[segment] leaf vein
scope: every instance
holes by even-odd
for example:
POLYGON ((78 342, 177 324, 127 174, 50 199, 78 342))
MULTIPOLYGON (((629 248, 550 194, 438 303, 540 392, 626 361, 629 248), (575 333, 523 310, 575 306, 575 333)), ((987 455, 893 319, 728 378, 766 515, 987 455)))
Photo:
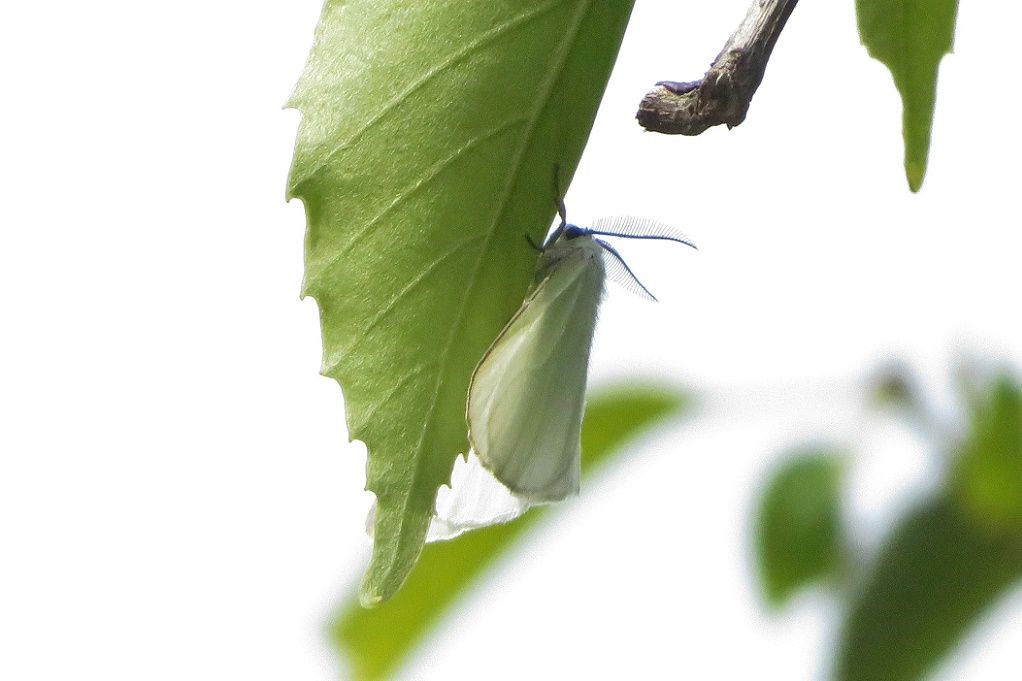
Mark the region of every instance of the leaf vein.
POLYGON ((292 181, 292 194, 296 194, 295 190, 317 173, 338 154, 352 146, 368 131, 387 117, 407 98, 448 69, 470 57, 508 32, 526 25, 571 0, 552 0, 550 2, 510 18, 487 31, 461 49, 451 54, 443 61, 429 69, 419 78, 411 82, 408 86, 389 101, 371 118, 360 127, 347 139, 334 146, 317 165, 292 181))
MULTIPOLYGON (((524 131, 522 143, 509 164, 508 180, 484 240, 480 253, 466 287, 456 319, 452 325, 439 362, 440 369, 437 376, 425 422, 413 452, 421 451, 432 422, 450 355, 458 329, 462 326, 471 292, 475 286, 501 217, 506 209, 529 144, 544 110, 549 103, 552 91, 561 75, 584 18, 595 0, 587 0, 579 3, 579 9, 564 33, 565 37, 547 81, 541 85, 537 98, 538 104, 530 116, 529 127, 524 131)), ((412 481, 412 488, 417 488, 424 474, 424 467, 428 457, 417 456, 412 481)), ((408 515, 407 511, 400 515, 399 537, 404 538, 404 528, 408 515)), ((403 502, 405 510, 415 495, 407 495, 403 502)))
POLYGON ((480 235, 474 234, 468 238, 461 241, 436 258, 404 287, 393 296, 353 338, 345 351, 337 353, 337 359, 331 362, 329 366, 324 366, 322 373, 328 376, 337 366, 343 357, 354 352, 357 348, 382 321, 396 308, 397 304, 408 294, 427 280, 430 275, 437 271, 442 264, 457 253, 480 239, 480 235))
POLYGON ((509 130, 528 121, 525 117, 518 117, 508 121, 474 137, 445 158, 435 163, 418 179, 400 190, 394 200, 356 232, 351 237, 347 242, 313 273, 306 275, 306 281, 303 290, 309 293, 316 282, 326 277, 333 268, 365 238, 372 232, 374 227, 384 218, 421 190, 437 179, 443 171, 449 167, 458 159, 475 148, 509 130))
POLYGON ((371 423, 379 409, 388 404, 399 392, 412 383, 420 376, 428 370, 435 368, 435 364, 420 364, 410 371, 393 386, 374 404, 369 407, 360 417, 358 423, 350 425, 350 433, 352 437, 357 437, 356 433, 360 432, 365 428, 367 424, 371 423))

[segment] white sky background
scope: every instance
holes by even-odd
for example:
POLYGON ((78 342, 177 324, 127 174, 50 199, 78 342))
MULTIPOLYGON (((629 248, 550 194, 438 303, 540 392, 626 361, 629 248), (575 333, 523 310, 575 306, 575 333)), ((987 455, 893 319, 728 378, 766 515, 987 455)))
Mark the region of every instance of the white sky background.
MULTIPOLYGON (((340 390, 317 372, 321 350, 315 305, 298 299, 304 214, 282 198, 298 115, 279 110, 303 67, 320 1, 257 3, 14 3, 0 10, 0 187, 0 315, 0 679, 337 679, 339 666, 322 633, 336 602, 358 580, 368 549, 363 533, 362 447, 345 445, 340 390)), ((858 45, 852 3, 802 2, 789 22, 745 125, 688 139, 644 134, 632 120, 637 103, 653 80, 698 78, 743 15, 746 1, 639 1, 589 147, 566 199, 572 222, 625 212, 667 220, 685 229, 701 251, 625 242, 620 250, 662 302, 654 306, 614 289, 604 305, 592 367, 593 385, 634 374, 661 378, 710 392, 708 416, 652 436, 482 586, 415 661, 404 678, 817 678, 831 632, 826 599, 808 594, 783 618, 763 615, 753 583, 747 528, 756 487, 783 447, 816 435, 859 445, 850 500, 863 542, 876 542, 884 519, 933 476, 922 442, 891 420, 863 420, 856 386, 887 357, 904 357, 923 375, 938 412, 956 418, 947 374, 962 352, 1022 367, 1018 293, 1022 241, 1017 220, 1020 94, 1011 77, 1018 6, 963 3, 955 53, 942 66, 930 169, 921 195, 908 193, 901 168, 900 105, 888 73, 858 45)), ((1015 593, 942 679, 1002 679, 1022 663, 1022 594, 1015 593)))

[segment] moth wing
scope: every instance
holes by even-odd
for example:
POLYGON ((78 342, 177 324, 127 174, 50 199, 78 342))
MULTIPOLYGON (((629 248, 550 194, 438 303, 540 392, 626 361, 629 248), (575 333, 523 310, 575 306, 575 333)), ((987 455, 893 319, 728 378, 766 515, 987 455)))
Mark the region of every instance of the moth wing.
POLYGON ((578 492, 580 473, 580 434, 589 357, 598 308, 606 275, 598 244, 588 238, 569 248, 561 248, 546 277, 540 282, 488 350, 474 372, 470 386, 467 413, 470 441, 482 464, 515 495, 534 503, 557 501, 578 492))
MULTIPOLYGON (((484 468, 474 452, 470 452, 466 458, 458 457, 453 468, 450 485, 441 487, 438 491, 434 514, 426 538, 427 543, 453 539, 468 531, 511 521, 525 513, 533 504, 527 500, 515 495, 484 468)), ((374 539, 375 520, 377 503, 374 499, 366 518, 366 533, 370 540, 374 539)))
POLYGON ((498 481, 490 471, 486 470, 474 452, 470 452, 466 458, 458 457, 453 470, 450 486, 441 487, 437 496, 435 514, 427 534, 427 542, 452 539, 467 531, 510 521, 525 513, 532 505, 529 501, 513 494, 508 488, 498 481))

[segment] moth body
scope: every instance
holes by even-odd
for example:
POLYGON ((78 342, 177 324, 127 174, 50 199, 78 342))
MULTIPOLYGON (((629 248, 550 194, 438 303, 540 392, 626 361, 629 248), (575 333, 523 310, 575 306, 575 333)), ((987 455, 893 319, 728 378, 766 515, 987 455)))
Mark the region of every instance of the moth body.
POLYGON ((589 359, 599 303, 602 297, 606 275, 601 246, 589 234, 568 238, 566 231, 542 253, 533 289, 478 365, 471 382, 467 410, 470 444, 483 465, 514 494, 534 503, 557 501, 578 492, 580 473, 580 432, 589 359))

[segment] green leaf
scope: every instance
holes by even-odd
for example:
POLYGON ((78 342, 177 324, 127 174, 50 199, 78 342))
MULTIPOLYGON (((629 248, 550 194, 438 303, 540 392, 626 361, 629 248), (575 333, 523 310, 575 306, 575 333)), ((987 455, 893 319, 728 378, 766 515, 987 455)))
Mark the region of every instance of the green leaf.
POLYGON ((799 589, 814 581, 834 574, 841 568, 844 555, 841 519, 841 504, 842 458, 827 449, 812 449, 797 455, 775 474, 762 496, 758 518, 757 537, 757 551, 761 584, 768 601, 775 606, 783 605, 799 589))
MULTIPOLYGON (((501 556, 509 552, 543 515, 556 511, 559 507, 537 508, 513 522, 470 532, 451 541, 427 544, 416 568, 401 591, 392 601, 372 610, 363 609, 354 598, 333 626, 333 639, 350 660, 356 680, 386 679, 392 673, 464 591, 469 587, 501 556)), ((645 387, 600 391, 590 399, 586 412, 582 436, 584 475, 589 476, 621 450, 622 446, 642 431, 676 413, 688 401, 672 391, 645 387)))
POLYGON ((856 0, 859 35, 870 55, 885 64, 891 72, 903 103, 904 166, 910 189, 915 193, 921 187, 926 171, 935 101, 938 69, 941 58, 952 50, 958 4, 957 0, 856 0))
POLYGON ((995 382, 986 399, 973 407, 970 436, 963 448, 955 469, 955 488, 964 507, 972 513, 977 521, 992 525, 993 529, 1022 532, 1022 390, 1009 378, 1003 377, 995 382))
POLYGON ((367 487, 378 497, 374 551, 362 585, 363 603, 376 604, 397 591, 420 553, 439 485, 448 481, 456 456, 467 449, 465 402, 470 375, 481 355, 522 301, 537 258, 524 237, 542 238, 554 213, 553 165, 560 163, 565 187, 585 144, 631 9, 630 0, 327 0, 310 58, 290 104, 302 113, 288 193, 303 200, 308 222, 304 292, 319 304, 324 348, 323 373, 338 380, 344 390, 349 434, 368 446, 367 487))
POLYGON ((913 681, 924 678, 967 630, 1022 574, 1022 537, 1014 533, 992 534, 946 495, 915 509, 888 539, 849 612, 839 644, 836 679, 840 681, 913 681))

